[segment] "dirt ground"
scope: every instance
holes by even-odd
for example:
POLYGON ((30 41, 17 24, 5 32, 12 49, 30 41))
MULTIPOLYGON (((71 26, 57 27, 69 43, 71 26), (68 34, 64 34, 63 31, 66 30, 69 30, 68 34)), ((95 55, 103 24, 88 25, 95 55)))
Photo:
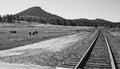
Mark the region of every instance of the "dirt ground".
POLYGON ((49 66, 45 66, 35 65, 30 65, 18 64, 14 64, 4 63, 0 62, 0 69, 56 69, 49 66))
POLYGON ((4 63, 0 62, 0 69, 72 69, 74 68, 69 68, 57 67, 44 66, 36 65, 31 65, 33 64, 29 65, 19 64, 14 64, 4 63))

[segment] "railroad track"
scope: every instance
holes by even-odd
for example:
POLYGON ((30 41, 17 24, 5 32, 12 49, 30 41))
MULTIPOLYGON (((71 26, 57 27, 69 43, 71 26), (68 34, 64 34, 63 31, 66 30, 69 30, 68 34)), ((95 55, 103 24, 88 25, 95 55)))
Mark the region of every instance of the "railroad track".
POLYGON ((118 69, 116 63, 114 59, 114 55, 113 54, 110 46, 104 33, 101 32, 103 31, 99 31, 98 35, 96 37, 88 49, 84 55, 78 63, 74 68, 75 69, 118 69))

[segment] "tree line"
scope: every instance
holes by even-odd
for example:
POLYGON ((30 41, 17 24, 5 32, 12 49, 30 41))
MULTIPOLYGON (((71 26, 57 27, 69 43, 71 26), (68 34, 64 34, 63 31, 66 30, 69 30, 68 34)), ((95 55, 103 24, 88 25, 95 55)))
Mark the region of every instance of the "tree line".
POLYGON ((0 14, 0 22, 5 22, 12 23, 16 21, 19 21, 19 16, 18 16, 7 14, 8 15, 6 15, 1 16, 0 14))
POLYGON ((48 19, 43 17, 28 16, 24 16, 12 15, 6 14, 8 15, 6 15, 1 16, 0 14, 0 22, 17 23, 15 22, 18 21, 16 22, 22 21, 33 22, 37 22, 45 24, 52 24, 56 25, 71 26, 85 26, 96 27, 100 26, 101 27, 106 27, 110 28, 119 27, 120 29, 120 23, 119 22, 117 23, 112 22, 102 19, 89 20, 87 19, 72 19, 74 20, 70 19, 66 19, 52 18, 52 17, 48 19))

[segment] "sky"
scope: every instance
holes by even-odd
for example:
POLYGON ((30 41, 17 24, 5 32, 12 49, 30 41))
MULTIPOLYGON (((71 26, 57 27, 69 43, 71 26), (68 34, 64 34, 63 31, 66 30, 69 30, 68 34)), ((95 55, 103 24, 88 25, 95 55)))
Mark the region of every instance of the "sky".
POLYGON ((50 13, 55 14, 64 18, 69 19, 73 19, 84 18, 91 19, 100 18, 115 22, 120 22, 120 0, 0 0, 0 13, 1 15, 10 14, 15 14, 27 9, 31 7, 38 6, 45 10, 46 11, 50 13))

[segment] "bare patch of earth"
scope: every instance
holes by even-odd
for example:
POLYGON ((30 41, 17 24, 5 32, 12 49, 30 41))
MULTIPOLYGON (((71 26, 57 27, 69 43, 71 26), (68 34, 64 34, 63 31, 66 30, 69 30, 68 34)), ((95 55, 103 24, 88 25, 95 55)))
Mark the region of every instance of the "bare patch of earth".
POLYGON ((55 69, 55 68, 48 66, 44 66, 36 65, 28 64, 30 65, 21 64, 17 64, 13 63, 15 64, 4 63, 0 63, 0 69, 55 69))
POLYGON ((120 31, 116 31, 112 32, 108 32, 112 35, 115 36, 120 36, 120 31))

